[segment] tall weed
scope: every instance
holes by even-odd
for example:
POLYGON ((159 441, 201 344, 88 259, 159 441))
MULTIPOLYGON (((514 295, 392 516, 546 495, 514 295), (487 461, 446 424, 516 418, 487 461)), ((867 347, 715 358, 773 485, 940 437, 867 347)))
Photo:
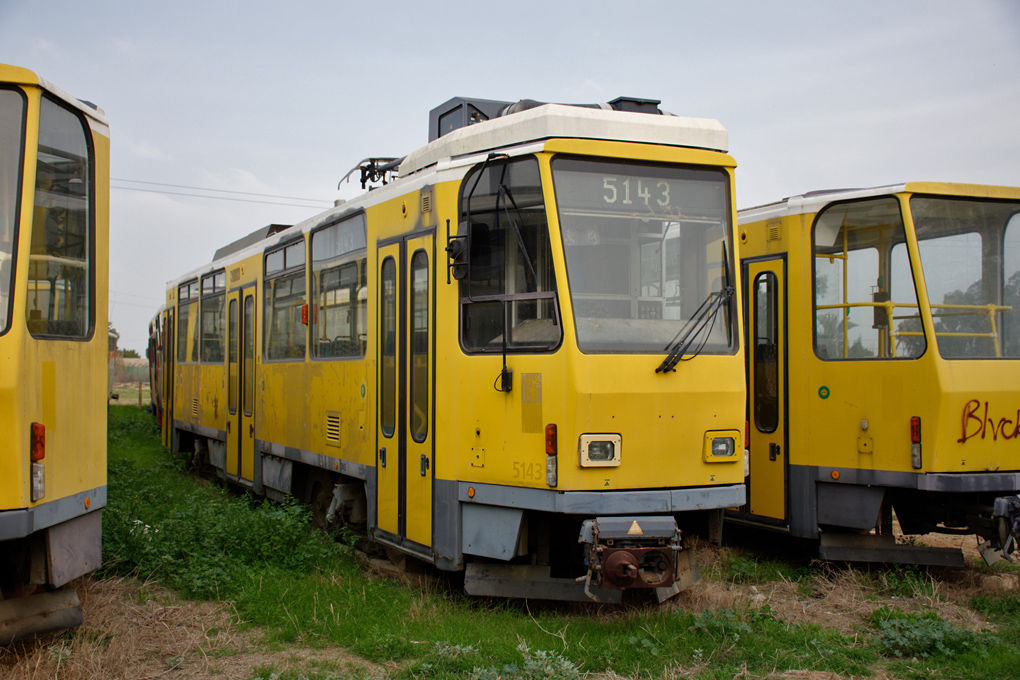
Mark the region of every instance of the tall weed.
POLYGON ((181 465, 166 454, 153 458, 139 455, 133 444, 138 438, 151 442, 152 434, 149 415, 137 411, 110 418, 109 439, 108 505, 104 513, 104 559, 106 572, 159 578, 163 583, 193 598, 230 597, 241 588, 245 571, 255 564, 303 573, 311 569, 327 551, 322 535, 312 529, 309 510, 298 503, 279 504, 260 501, 249 496, 233 497, 215 486, 204 486, 182 474, 181 465))

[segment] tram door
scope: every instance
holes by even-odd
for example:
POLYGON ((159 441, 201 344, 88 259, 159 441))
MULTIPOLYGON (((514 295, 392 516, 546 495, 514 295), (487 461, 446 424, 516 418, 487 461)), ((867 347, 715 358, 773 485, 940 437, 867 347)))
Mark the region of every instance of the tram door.
POLYGON ((225 472, 236 479, 252 482, 254 477, 255 345, 255 290, 253 286, 229 294, 227 300, 227 334, 228 356, 227 387, 227 451, 225 465, 225 472))
POLYGON ((750 349, 749 368, 750 425, 749 430, 749 510, 753 515, 781 520, 786 520, 787 475, 788 457, 786 432, 787 416, 786 385, 786 328, 785 259, 747 262, 744 280, 748 283, 749 291, 745 299, 749 307, 747 341, 750 349))
POLYGON ((378 485, 377 514, 379 529, 401 539, 401 543, 428 547, 432 545, 433 437, 433 335, 434 233, 429 233, 380 247, 378 259, 380 283, 378 389, 379 397, 377 472, 378 485))

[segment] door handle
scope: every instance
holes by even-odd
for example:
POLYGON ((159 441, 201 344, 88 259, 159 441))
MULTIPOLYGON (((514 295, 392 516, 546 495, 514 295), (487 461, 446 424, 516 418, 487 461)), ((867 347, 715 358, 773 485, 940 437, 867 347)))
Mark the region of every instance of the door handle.
POLYGON ((231 421, 228 420, 227 423, 227 428, 226 428, 228 435, 231 431, 231 421))
POLYGON ((252 422, 249 427, 249 437, 253 437, 254 431, 254 426, 252 422))
POLYGON ((425 454, 422 454, 420 460, 420 472, 421 476, 425 476, 430 466, 429 460, 425 454))
POLYGON ((384 447, 379 450, 379 459, 381 467, 386 467, 386 448, 384 447))
POLYGON ((781 447, 777 444, 772 441, 769 445, 769 457, 770 461, 776 461, 778 456, 781 455, 781 447))

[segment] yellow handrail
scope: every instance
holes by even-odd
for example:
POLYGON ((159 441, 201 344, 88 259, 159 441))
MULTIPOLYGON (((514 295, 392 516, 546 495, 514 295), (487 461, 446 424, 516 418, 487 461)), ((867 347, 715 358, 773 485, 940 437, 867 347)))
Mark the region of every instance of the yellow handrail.
MULTIPOLYGON (((991 303, 983 305, 974 305, 952 304, 930 304, 931 309, 966 310, 971 313, 980 312, 987 314, 991 330, 987 333, 936 332, 936 337, 985 337, 993 339, 996 358, 1001 357, 1001 351, 999 345, 995 317, 996 313, 1004 311, 1012 311, 1012 306, 998 305, 991 303)), ((914 303, 896 303, 892 301, 866 302, 846 303, 827 305, 817 305, 816 309, 820 310, 835 309, 847 309, 855 307, 883 307, 886 311, 889 319, 893 319, 893 312, 896 307, 911 309, 917 309, 918 305, 914 303)), ((922 337, 924 333, 913 331, 896 331, 890 323, 889 332, 892 338, 891 347, 892 356, 896 358, 896 338, 901 337, 922 337)), ((847 338, 848 324, 843 323, 844 339, 843 347, 844 359, 848 356, 847 338)), ((933 314, 933 316, 949 316, 940 314, 933 314)))

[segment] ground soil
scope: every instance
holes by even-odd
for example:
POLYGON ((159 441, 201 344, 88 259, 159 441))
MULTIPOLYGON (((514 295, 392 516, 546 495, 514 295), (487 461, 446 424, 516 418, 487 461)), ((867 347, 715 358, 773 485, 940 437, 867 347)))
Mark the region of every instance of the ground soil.
MULTIPOLYGON (((85 608, 85 625, 77 631, 48 635, 0 649, 0 678, 7 680, 96 680, 100 679, 161 680, 196 679, 247 680, 262 669, 372 678, 388 677, 397 666, 371 664, 336 647, 313 649, 297 646, 280 649, 262 643, 262 630, 242 624, 229 604, 186 601, 160 586, 131 579, 100 579, 89 576, 74 583, 85 608)), ((916 571, 912 597, 883 595, 883 569, 871 574, 843 566, 827 566, 805 586, 802 582, 780 580, 761 586, 733 583, 717 576, 704 578, 663 606, 697 612, 727 608, 739 611, 768 604, 774 615, 792 624, 811 623, 852 635, 863 629, 869 614, 882 605, 906 610, 933 609, 955 626, 975 630, 989 629, 990 624, 965 605, 977 593, 1017 589, 1016 575, 990 576, 980 565, 972 538, 931 536, 921 540, 928 545, 960 545, 967 555, 967 568, 916 571)), ((699 542, 695 546, 704 573, 720 572, 732 549, 699 542)), ((791 671, 773 677, 784 680, 849 680, 828 672, 791 671)), ((398 576, 392 564, 374 558, 365 562, 366 571, 378 578, 398 576)), ((690 678, 698 669, 677 669, 663 677, 690 678)), ((401 578, 410 587, 421 587, 419 575, 401 578)), ((874 677, 881 680, 886 677, 878 668, 874 677)))

